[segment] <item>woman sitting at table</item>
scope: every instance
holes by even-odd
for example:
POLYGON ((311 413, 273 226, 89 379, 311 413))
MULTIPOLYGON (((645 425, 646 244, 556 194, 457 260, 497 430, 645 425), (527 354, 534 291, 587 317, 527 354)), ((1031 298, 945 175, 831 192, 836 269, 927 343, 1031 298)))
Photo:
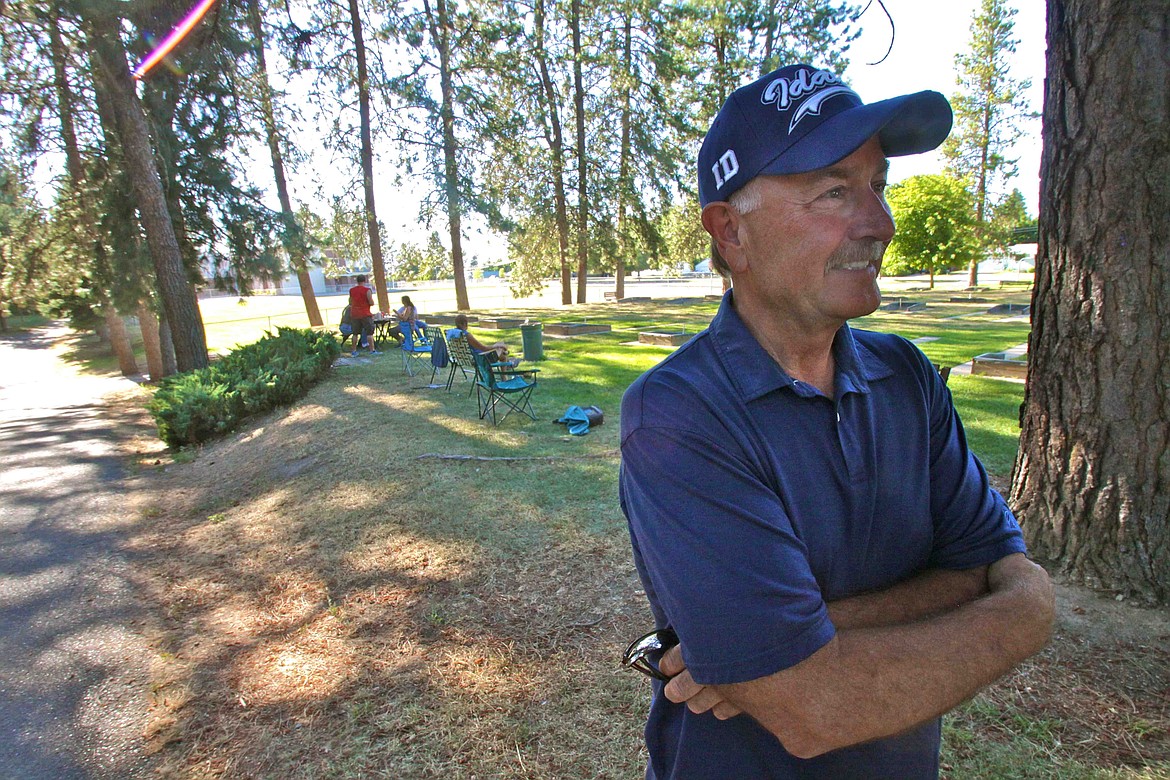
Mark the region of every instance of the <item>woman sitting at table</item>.
POLYGON ((403 295, 401 299, 403 306, 396 310, 396 314, 399 321, 399 327, 402 328, 407 325, 417 334, 421 334, 426 325, 424 321, 420 320, 418 316, 418 311, 408 295, 403 295))
POLYGON ((510 363, 513 367, 519 363, 519 359, 508 360, 509 348, 502 342, 498 342, 490 346, 485 345, 467 331, 468 321, 466 314, 459 313, 455 318, 455 327, 447 330, 446 334, 449 339, 460 337, 465 338, 470 348, 480 354, 493 353, 496 362, 503 363, 510 363))

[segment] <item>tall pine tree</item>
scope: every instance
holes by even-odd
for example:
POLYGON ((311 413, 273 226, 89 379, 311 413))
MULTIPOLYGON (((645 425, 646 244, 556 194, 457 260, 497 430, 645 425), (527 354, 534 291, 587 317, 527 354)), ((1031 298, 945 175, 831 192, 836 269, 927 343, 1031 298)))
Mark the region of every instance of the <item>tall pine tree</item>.
MULTIPOLYGON (((974 196, 976 230, 981 245, 986 247, 992 240, 990 225, 996 206, 1007 195, 1006 185, 1017 173, 1016 158, 1011 157, 1012 146, 1023 135, 1023 123, 1030 117, 1024 93, 1030 86, 1030 81, 1011 77, 1009 58, 1014 53, 1017 41, 1013 36, 1015 9, 1008 7, 1006 0, 981 0, 981 5, 972 22, 969 51, 956 55, 960 91, 951 98, 955 119, 954 129, 942 148, 949 170, 966 181, 974 196)), ((969 264, 968 287, 978 284, 978 263, 983 259, 982 252, 969 264)))

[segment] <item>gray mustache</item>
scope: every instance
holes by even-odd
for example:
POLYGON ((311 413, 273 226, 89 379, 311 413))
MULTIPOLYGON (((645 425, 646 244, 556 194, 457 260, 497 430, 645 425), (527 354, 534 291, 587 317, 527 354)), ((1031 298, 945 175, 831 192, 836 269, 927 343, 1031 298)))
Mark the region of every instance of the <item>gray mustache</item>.
POLYGON ((832 255, 826 267, 833 268, 839 267, 858 262, 865 262, 873 264, 879 263, 883 257, 886 246, 883 242, 874 240, 868 241, 855 241, 840 246, 832 255))

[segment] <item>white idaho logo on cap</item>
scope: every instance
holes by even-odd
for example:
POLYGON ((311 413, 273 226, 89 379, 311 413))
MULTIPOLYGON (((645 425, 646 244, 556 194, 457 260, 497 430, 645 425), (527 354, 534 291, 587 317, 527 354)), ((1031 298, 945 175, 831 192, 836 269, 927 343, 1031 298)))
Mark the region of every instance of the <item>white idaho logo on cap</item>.
POLYGON ((711 169, 715 179, 717 189, 722 188, 726 182, 739 172, 739 165, 738 160, 733 150, 727 149, 711 169))
POLYGON ((826 100, 837 95, 851 95, 860 102, 860 98, 853 91, 843 84, 835 74, 824 70, 800 70, 794 79, 778 78, 768 84, 761 95, 761 103, 766 104, 775 103, 778 111, 785 111, 794 103, 799 102, 792 116, 788 130, 790 134, 800 121, 809 115, 819 115, 826 100))

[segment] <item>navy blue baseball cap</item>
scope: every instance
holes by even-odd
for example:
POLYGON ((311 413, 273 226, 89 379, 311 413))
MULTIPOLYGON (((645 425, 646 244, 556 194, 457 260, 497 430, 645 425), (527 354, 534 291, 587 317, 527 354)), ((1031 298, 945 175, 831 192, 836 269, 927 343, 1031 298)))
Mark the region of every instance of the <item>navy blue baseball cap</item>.
POLYGON ((876 134, 887 157, 927 152, 939 146, 951 131, 952 109, 943 94, 928 90, 867 104, 835 74, 804 64, 785 66, 733 92, 720 110, 702 144, 698 159, 700 205, 725 200, 758 174, 798 174, 830 166, 848 156, 876 134))

